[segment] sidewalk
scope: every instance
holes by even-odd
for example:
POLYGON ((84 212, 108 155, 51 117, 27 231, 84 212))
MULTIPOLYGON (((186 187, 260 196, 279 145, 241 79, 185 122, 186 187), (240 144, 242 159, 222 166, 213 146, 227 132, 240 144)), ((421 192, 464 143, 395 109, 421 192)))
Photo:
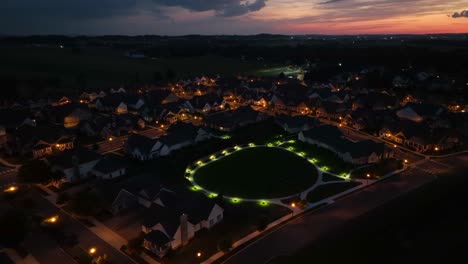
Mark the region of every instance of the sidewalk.
POLYGON ((1 158, 0 159, 0 163, 1 163, 6 166, 9 167, 13 167, 15 169, 19 169, 19 167, 22 167, 20 166, 22 165, 12 164, 5 160, 1 158))
MULTIPOLYGON (((388 178, 394 175, 402 172, 406 170, 408 166, 404 166, 403 168, 389 173, 385 175, 378 180, 369 181, 367 180, 360 180, 363 184, 326 198, 314 203, 309 203, 306 209, 302 210, 296 207, 293 212, 285 216, 270 223, 264 231, 256 231, 248 235, 233 243, 231 251, 232 250, 240 246, 265 233, 269 230, 277 226, 287 222, 291 217, 304 213, 313 208, 319 205, 324 203, 331 204, 335 202, 340 198, 349 194, 366 188, 372 185, 388 178)), ((208 259, 201 263, 204 264, 210 264, 214 262, 225 255, 225 252, 219 251, 208 259)))
MULTIPOLYGON (((83 225, 89 230, 100 238, 114 248, 119 251, 123 245, 127 245, 128 241, 112 230, 94 218, 91 218, 91 220, 95 226, 94 227, 90 227, 83 225)), ((69 216, 73 218, 75 217, 66 211, 62 209, 59 205, 56 204, 57 197, 58 195, 46 187, 42 185, 38 184, 37 186, 49 194, 50 195, 43 197, 50 202, 56 207, 69 216)))
MULTIPOLYGON (((295 208, 292 213, 286 215, 270 223, 264 231, 255 231, 233 243, 232 246, 231 250, 232 250, 246 243, 270 230, 275 227, 285 222, 295 216, 296 216, 304 211, 298 208, 295 208)), ((202 263, 203 264, 209 264, 214 262, 225 255, 226 254, 222 251, 218 251, 217 253, 213 255, 202 263)))

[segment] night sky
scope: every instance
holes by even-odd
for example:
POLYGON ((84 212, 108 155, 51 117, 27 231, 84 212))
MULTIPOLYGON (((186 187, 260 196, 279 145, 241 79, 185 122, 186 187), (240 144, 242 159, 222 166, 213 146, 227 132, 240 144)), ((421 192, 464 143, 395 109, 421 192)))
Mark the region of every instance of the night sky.
POLYGON ((0 6, 0 34, 125 34, 129 35, 152 34, 173 35, 196 34, 247 34, 268 33, 291 34, 367 34, 408 33, 459 33, 468 32, 468 0, 298 0, 117 0, 2 0, 0 6))

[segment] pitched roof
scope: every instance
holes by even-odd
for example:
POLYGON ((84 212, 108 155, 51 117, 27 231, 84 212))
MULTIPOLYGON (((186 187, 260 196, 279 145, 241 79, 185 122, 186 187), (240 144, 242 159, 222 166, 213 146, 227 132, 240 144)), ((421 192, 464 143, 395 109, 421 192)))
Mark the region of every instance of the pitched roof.
POLYGON ((153 230, 145 235, 144 238, 146 240, 150 242, 155 245, 161 246, 165 245, 171 241, 173 239, 169 239, 164 233, 159 230, 153 230))
POLYGON ((405 108, 409 107, 414 110, 417 114, 424 117, 435 116, 439 114, 444 110, 442 106, 433 104, 423 103, 414 103, 410 102, 405 105, 405 108))
POLYGON ((104 174, 111 173, 121 169, 126 168, 126 165, 121 160, 117 160, 114 158, 107 157, 102 159, 94 166, 93 170, 100 172, 104 174))
POLYGON ((276 117, 277 124, 278 123, 282 126, 286 125, 290 128, 295 128, 302 127, 305 125, 313 126, 317 126, 320 122, 319 120, 308 116, 305 116, 301 115, 292 117, 288 115, 280 115, 276 117))
POLYGON ((23 110, 22 110, 1 109, 0 110, 0 125, 5 127, 8 128, 13 127, 17 127, 22 124, 22 122, 26 119, 31 117, 32 115, 29 111, 23 110))
POLYGON ((367 156, 374 152, 379 153, 383 152, 384 148, 384 144, 368 140, 353 142, 345 138, 342 133, 337 127, 330 125, 321 125, 323 126, 315 127, 310 130, 302 132, 305 137, 308 138, 313 139, 329 146, 337 151, 341 153, 349 153, 353 158, 357 158, 367 156))
POLYGON ((254 110, 249 106, 243 106, 234 110, 217 113, 209 116, 205 119, 206 123, 218 126, 227 127, 231 128, 236 126, 237 124, 252 121, 256 121, 259 115, 259 113, 254 110))
POLYGON ((128 136, 126 144, 126 148, 130 150, 131 151, 138 149, 142 154, 149 154, 152 148, 156 143, 156 140, 150 138, 142 135, 136 134, 130 134, 132 135, 128 136))
POLYGON ((22 142, 26 142, 35 143, 40 140, 44 141, 50 144, 58 143, 58 140, 65 137, 69 139, 64 141, 72 141, 72 137, 66 133, 64 129, 61 127, 53 125, 38 125, 36 126, 24 125, 17 130, 15 134, 22 142))
POLYGON ((66 150, 56 155, 49 157, 48 161, 53 165, 59 166, 63 168, 72 168, 77 161, 79 165, 85 163, 95 160, 99 160, 102 156, 95 152, 88 149, 82 148, 78 148, 76 149, 66 150))
POLYGON ((200 128, 188 123, 178 122, 178 123, 171 125, 169 129, 167 131, 167 135, 160 137, 158 140, 165 144, 170 146, 183 142, 187 141, 194 140, 197 135, 198 129, 200 128))

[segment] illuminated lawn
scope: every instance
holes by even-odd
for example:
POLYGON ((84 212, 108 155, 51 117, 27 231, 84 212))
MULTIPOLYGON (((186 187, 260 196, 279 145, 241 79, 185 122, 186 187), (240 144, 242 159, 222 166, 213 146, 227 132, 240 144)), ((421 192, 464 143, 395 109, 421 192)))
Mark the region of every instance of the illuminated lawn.
POLYGON ((315 168, 311 163, 297 155, 289 151, 277 148, 258 147, 244 149, 221 158, 212 163, 198 169, 194 175, 194 179, 197 184, 210 191, 234 197, 261 199, 281 197, 297 193, 305 190, 316 182, 317 178, 317 172, 315 168))

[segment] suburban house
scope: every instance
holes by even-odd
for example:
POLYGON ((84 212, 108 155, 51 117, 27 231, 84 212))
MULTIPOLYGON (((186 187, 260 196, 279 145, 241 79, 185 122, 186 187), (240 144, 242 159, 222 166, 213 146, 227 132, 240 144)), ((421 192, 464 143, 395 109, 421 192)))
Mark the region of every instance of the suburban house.
POLYGON ((124 114, 130 111, 135 111, 141 108, 145 103, 138 95, 116 92, 118 93, 113 93, 104 97, 97 99, 95 105, 97 110, 105 112, 113 112, 119 114, 124 114))
POLYGON ((148 137, 142 135, 136 134, 132 134, 128 136, 128 137, 126 142, 124 146, 124 151, 129 155, 136 159, 141 160, 149 160, 156 156, 156 150, 155 146, 157 141, 148 137))
POLYGON ((175 190, 165 187, 160 181, 156 174, 142 174, 120 181, 111 183, 103 182, 95 184, 95 190, 112 214, 119 215, 137 210, 142 213, 142 218, 137 220, 141 224, 140 229, 145 233, 142 246, 146 249, 162 258, 170 249, 174 249, 186 245, 194 236, 197 231, 204 229, 209 229, 222 221, 224 210, 217 204, 215 199, 211 199, 202 193, 191 192, 185 189, 181 190, 175 190))
POLYGON ((117 137, 129 134, 136 130, 145 128, 146 124, 144 120, 136 115, 128 114, 123 114, 119 115, 113 115, 109 117, 99 116, 87 121, 81 123, 79 127, 81 132, 88 136, 101 138, 106 140, 111 137, 117 137))
POLYGON ((127 167, 121 160, 117 160, 114 158, 106 157, 102 159, 93 167, 92 172, 97 178, 104 179, 104 180, 117 178, 126 174, 126 171, 127 167))
POLYGON ((209 229, 223 220, 223 209, 211 199, 208 198, 202 194, 196 193, 177 193, 166 190, 162 190, 155 196, 150 196, 148 201, 145 196, 140 200, 145 200, 148 202, 153 201, 148 208, 149 213, 143 223, 142 230, 145 234, 143 242, 143 247, 160 257, 164 257, 169 249, 176 249, 186 245, 195 235, 195 233, 203 229, 209 229))
POLYGON ((226 101, 221 97, 214 93, 210 93, 200 96, 195 96, 191 99, 187 101, 184 103, 191 111, 192 112, 198 112, 207 113, 212 111, 216 111, 223 110, 226 104, 226 101))
POLYGON ((238 108, 234 110, 221 112, 213 114, 205 118, 205 124, 209 127, 222 131, 231 131, 239 127, 259 122, 267 118, 265 115, 254 110, 249 106, 244 106, 238 108))
POLYGON ((0 126, 3 126, 5 129, 7 134, 11 131, 15 130, 24 125, 27 125, 34 126, 36 123, 32 113, 26 110, 18 110, 4 109, 0 109, 0 126))
POLYGON ((314 118, 302 115, 300 115, 292 117, 288 115, 280 115, 275 118, 275 123, 282 127, 284 130, 290 133, 298 133, 302 131, 308 130, 320 124, 320 121, 314 118))
POLYGON ((385 124, 379 132, 380 137, 405 146, 419 152, 425 152, 429 150, 440 150, 449 149, 455 146, 459 141, 459 137, 453 132, 455 131, 445 128, 437 128, 429 126, 426 122, 419 123, 407 120, 385 124))
POLYGON ((10 146, 10 152, 16 152, 22 155, 26 155, 32 153, 33 158, 41 158, 45 156, 50 155, 55 151, 63 151, 75 148, 74 147, 74 136, 70 135, 64 131, 62 127, 58 127, 53 125, 39 125, 35 126, 25 125, 15 131, 10 146))
POLYGON ((300 132, 298 135, 298 140, 330 150, 343 160, 353 164, 361 164, 376 163, 383 159, 391 156, 391 153, 385 151, 385 145, 382 143, 377 143, 370 140, 366 140, 355 142, 353 142, 345 138, 339 129, 334 126, 328 125, 322 125, 309 130, 300 132))
POLYGON ((346 114, 347 107, 343 104, 329 101, 323 101, 325 102, 321 102, 319 106, 317 106, 316 115, 318 117, 337 120, 341 117, 343 118, 346 114))
POLYGON ((401 119, 405 119, 410 120, 414 122, 421 122, 427 120, 434 120, 440 117, 445 111, 445 110, 442 106, 430 104, 422 103, 408 103, 401 109, 396 112, 397 116, 401 119))
POLYGON ((168 129, 167 134, 159 138, 153 148, 154 154, 152 155, 165 156, 169 155, 172 151, 180 149, 187 146, 192 145, 205 140, 211 138, 211 133, 207 129, 202 127, 198 127, 188 123, 175 123, 168 129))
POLYGON ((61 125, 67 128, 73 128, 79 125, 80 122, 90 119, 92 115, 87 106, 82 104, 69 103, 67 104, 54 106, 45 108, 44 112, 48 120, 57 125, 61 125))
POLYGON ((93 151, 82 148, 77 149, 67 150, 56 155, 48 157, 46 159, 53 171, 59 171, 63 172, 64 176, 63 181, 68 182, 76 182, 89 177, 93 174, 92 171, 95 166, 101 159, 101 155, 93 151))

